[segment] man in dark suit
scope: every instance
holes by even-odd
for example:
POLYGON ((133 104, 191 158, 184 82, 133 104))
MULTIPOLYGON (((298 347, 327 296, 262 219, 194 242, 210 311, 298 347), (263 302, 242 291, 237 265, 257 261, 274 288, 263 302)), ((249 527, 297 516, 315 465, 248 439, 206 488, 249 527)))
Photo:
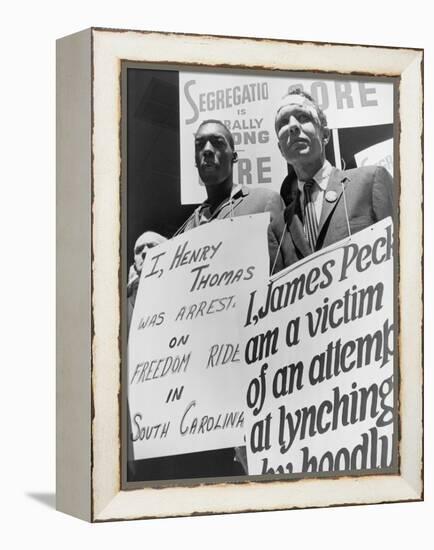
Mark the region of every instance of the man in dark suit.
MULTIPOLYGON (((220 120, 206 120, 200 124, 195 135, 195 161, 199 176, 205 186, 208 198, 200 205, 196 209, 176 233, 181 233, 213 220, 221 219, 265 212, 270 212, 271 223, 276 221, 283 211, 284 205, 282 200, 277 192, 266 188, 255 188, 237 184, 233 181, 233 166, 238 160, 233 137, 228 128, 220 120)), ((274 225, 270 225, 268 231, 268 244, 271 268, 274 264, 278 247, 278 239, 273 229, 274 225)))
MULTIPOLYGON (((179 234, 215 220, 265 212, 270 212, 270 217, 273 222, 283 213, 284 204, 278 193, 269 189, 248 187, 236 184, 233 180, 233 166, 237 161, 233 137, 228 128, 220 120, 207 120, 201 123, 195 135, 195 161, 199 175, 205 186, 208 198, 197 208, 176 233, 179 234)), ((128 481, 136 481, 143 480, 197 478, 239 476, 247 474, 247 468, 245 447, 237 447, 190 453, 128 462, 128 481)), ((271 266, 274 262, 278 247, 277 238, 269 224, 268 231, 268 243, 271 266)), ((234 233, 233 238, 238 238, 234 233)))
POLYGON ((299 89, 295 89, 283 98, 276 115, 275 126, 279 148, 284 158, 293 169, 294 177, 285 194, 287 198, 287 206, 282 216, 273 223, 273 231, 279 235, 281 244, 275 271, 287 267, 318 250, 353 234, 392 214, 393 201, 392 186, 392 178, 387 170, 378 166, 369 166, 343 171, 334 168, 325 158, 325 148, 330 136, 325 115, 310 95, 299 89))
MULTIPOLYGON (((221 219, 266 212, 270 212, 271 223, 268 227, 268 245, 271 270, 275 264, 278 247, 278 238, 274 231, 274 224, 283 212, 284 204, 278 193, 266 188, 256 188, 237 184, 233 178, 233 166, 238 160, 233 137, 230 131, 222 121, 210 119, 202 122, 199 126, 195 135, 195 162, 199 176, 206 188, 207 198, 193 213, 178 231, 177 234, 193 229, 205 223, 221 219)), ((247 472, 247 465, 245 447, 238 447, 234 449, 224 449, 188 455, 185 460, 191 468, 195 468, 195 476, 205 465, 215 475, 240 475, 247 472), (200 467, 196 464, 200 461, 200 467)))

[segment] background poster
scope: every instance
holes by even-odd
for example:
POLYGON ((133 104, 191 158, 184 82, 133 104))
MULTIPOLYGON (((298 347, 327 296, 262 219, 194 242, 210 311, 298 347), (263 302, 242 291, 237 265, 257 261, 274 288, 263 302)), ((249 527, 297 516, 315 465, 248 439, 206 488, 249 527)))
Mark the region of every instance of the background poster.
POLYGON ((224 220, 217 220, 180 235, 160 245, 147 254, 143 268, 129 335, 128 350, 128 398, 135 460, 148 458, 223 448, 243 444, 244 435, 243 389, 247 372, 240 352, 241 330, 239 304, 243 296, 255 288, 267 284, 269 266, 267 232, 269 217, 267 213, 224 220))
MULTIPOLYGON (((249 75, 227 73, 187 72, 179 71, 180 160, 181 204, 201 203, 206 197, 205 189, 199 178, 194 162, 194 134, 202 121, 209 119, 222 120, 232 132, 240 161, 234 165, 234 180, 240 184, 269 186, 279 192, 282 181, 287 173, 287 166, 278 149, 274 126, 276 108, 282 98, 291 88, 300 87, 312 95, 327 116, 329 128, 333 130, 328 155, 335 166, 341 167, 341 148, 338 129, 388 125, 393 123, 393 86, 389 83, 273 76, 249 75)), ((387 154, 393 155, 392 139, 387 144, 387 154)))
POLYGON ((249 369, 249 381, 246 387, 246 433, 249 474, 294 473, 379 469, 391 466, 393 453, 394 399, 393 351, 394 347, 393 308, 393 227, 391 219, 387 218, 347 239, 313 255, 277 277, 272 284, 251 293, 246 309, 245 330, 243 337, 243 353, 249 369))
POLYGON ((366 149, 361 151, 354 156, 358 167, 362 166, 375 164, 376 165, 380 165, 387 169, 393 177, 393 140, 390 139, 372 146, 366 149))

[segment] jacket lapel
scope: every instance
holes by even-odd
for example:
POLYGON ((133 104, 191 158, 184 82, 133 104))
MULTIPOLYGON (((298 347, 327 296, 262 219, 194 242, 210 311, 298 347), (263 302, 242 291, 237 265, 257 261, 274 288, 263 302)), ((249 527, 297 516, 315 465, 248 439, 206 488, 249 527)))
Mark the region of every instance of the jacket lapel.
POLYGON ((340 201, 343 189, 342 183, 348 178, 345 177, 343 172, 335 168, 330 175, 324 197, 318 231, 318 241, 320 241, 321 233, 327 221, 339 202, 340 201), (330 200, 330 196, 337 198, 334 200, 330 200))
POLYGON ((234 211, 239 204, 243 201, 244 197, 248 195, 249 191, 247 187, 243 185, 234 195, 220 205, 219 206, 214 213, 214 217, 218 219, 223 219, 231 216, 232 211, 234 211), (230 205, 232 201, 232 206, 230 205))
MULTIPOLYGON (((340 200, 343 190, 343 185, 348 180, 343 171, 334 168, 330 175, 324 197, 318 231, 317 245, 322 242, 322 232, 325 228, 329 219, 340 200), (329 192, 335 193, 336 199, 331 201, 325 198, 329 192)), ((301 193, 298 191, 296 199, 287 207, 285 219, 294 244, 304 257, 312 253, 311 249, 304 232, 301 210, 301 193)))
POLYGON ((307 256, 312 253, 312 251, 304 233, 301 211, 301 194, 298 190, 296 199, 287 207, 287 212, 285 216, 286 223, 294 244, 303 256, 307 256))

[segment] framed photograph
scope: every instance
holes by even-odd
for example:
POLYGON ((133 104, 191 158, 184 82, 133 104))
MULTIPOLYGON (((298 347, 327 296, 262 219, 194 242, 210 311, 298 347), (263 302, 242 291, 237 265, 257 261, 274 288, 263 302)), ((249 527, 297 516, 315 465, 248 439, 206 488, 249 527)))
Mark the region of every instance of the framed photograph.
POLYGON ((94 28, 57 41, 57 183, 57 508, 89 521, 98 521, 419 500, 423 499, 422 228, 423 50, 101 29, 94 28))

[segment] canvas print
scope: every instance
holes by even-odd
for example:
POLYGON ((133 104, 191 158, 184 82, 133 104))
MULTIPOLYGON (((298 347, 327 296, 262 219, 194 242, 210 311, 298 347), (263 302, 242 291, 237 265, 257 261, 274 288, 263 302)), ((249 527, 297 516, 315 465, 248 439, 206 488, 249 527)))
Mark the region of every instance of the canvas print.
POLYGON ((398 398, 395 291, 397 218, 395 85, 388 78, 343 78, 337 75, 174 68, 170 70, 124 61, 122 69, 122 96, 123 281, 123 320, 126 338, 121 387, 125 413, 122 422, 125 484, 180 480, 257 479, 397 473, 398 398))

